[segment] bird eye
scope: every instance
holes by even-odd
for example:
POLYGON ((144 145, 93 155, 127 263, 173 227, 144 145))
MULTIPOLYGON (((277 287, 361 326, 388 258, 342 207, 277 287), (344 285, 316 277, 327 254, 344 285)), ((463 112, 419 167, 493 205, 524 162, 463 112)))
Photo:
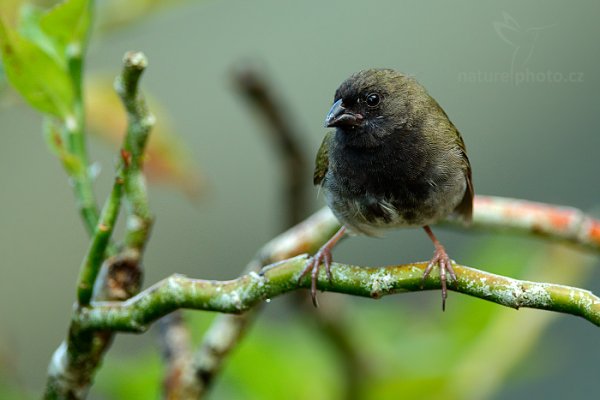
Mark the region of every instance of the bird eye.
POLYGON ((380 95, 376 93, 371 93, 366 96, 366 104, 370 107, 376 107, 380 102, 380 95))

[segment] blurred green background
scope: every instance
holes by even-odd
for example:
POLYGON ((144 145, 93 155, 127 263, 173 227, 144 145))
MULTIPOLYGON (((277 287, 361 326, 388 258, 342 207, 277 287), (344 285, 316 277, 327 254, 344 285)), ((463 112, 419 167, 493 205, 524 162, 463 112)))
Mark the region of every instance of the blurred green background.
MULTIPOLYGON (((199 278, 226 279, 235 277, 258 248, 282 229, 281 166, 260 121, 233 88, 232 70, 249 60, 264 67, 298 130, 311 162, 324 133, 323 120, 338 84, 353 72, 366 67, 391 67, 416 76, 444 108, 464 137, 472 164, 476 192, 569 205, 593 212, 600 202, 599 170, 600 126, 598 22, 600 4, 586 1, 506 1, 500 4, 471 1, 343 1, 209 0, 193 2, 136 2, 99 1, 99 29, 93 34, 87 60, 87 73, 112 77, 119 72, 122 55, 126 50, 142 50, 151 61, 142 83, 194 160, 205 182, 196 201, 174 186, 150 186, 150 202, 157 219, 145 258, 145 286, 176 272, 199 278)), ((598 329, 583 319, 531 310, 516 311, 451 293, 446 313, 440 311, 439 292, 401 294, 378 301, 323 294, 319 299, 339 311, 362 358, 361 398, 430 398, 555 399, 596 397, 600 340, 598 329)), ((88 242, 62 169, 47 149, 41 134, 41 116, 22 103, 0 78, 0 199, 0 397, 36 395, 42 390, 48 358, 64 337, 75 295, 74 284, 88 242)), ((248 337, 230 359, 211 396, 216 399, 342 398, 345 386, 342 365, 309 316, 298 312, 284 299, 275 299, 265 308, 248 337)), ((437 229, 452 257, 464 264, 513 277, 576 285, 600 293, 599 258, 532 239, 489 233, 437 229)), ((155 329, 141 336, 119 335, 99 375, 90 398, 155 398, 159 392, 161 375, 155 329)), ((421 230, 391 232, 385 239, 351 238, 336 248, 334 259, 361 265, 381 265, 428 259, 433 248, 421 230)), ((99 199, 105 199, 112 179, 115 149, 92 137, 88 146, 100 170, 96 186, 99 199)), ((197 340, 213 316, 207 313, 188 313, 197 340)), ((311 187, 309 210, 324 204, 311 187)), ((311 185, 310 171, 304 180, 311 185)))

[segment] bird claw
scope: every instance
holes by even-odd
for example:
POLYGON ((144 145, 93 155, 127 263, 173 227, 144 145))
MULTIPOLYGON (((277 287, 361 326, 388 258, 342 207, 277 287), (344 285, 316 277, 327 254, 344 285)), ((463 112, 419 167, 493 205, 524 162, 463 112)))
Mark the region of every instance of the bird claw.
POLYGON ((331 267, 332 259, 331 250, 344 235, 346 231, 346 227, 342 226, 317 252, 307 263, 307 265, 300 275, 298 282, 300 282, 310 271, 311 275, 311 294, 313 305, 318 308, 318 304, 316 296, 317 288, 316 286, 320 264, 324 262, 326 270, 327 276, 330 283, 332 282, 332 275, 330 267, 331 267))
POLYGON ((443 246, 436 246, 433 258, 432 258, 424 272, 423 277, 423 281, 428 277, 434 265, 438 264, 440 268, 440 277, 442 289, 442 310, 445 311, 445 304, 447 297, 447 275, 448 273, 453 280, 457 280, 456 275, 453 269, 451 261, 445 250, 443 246))
POLYGON ((332 278, 331 268, 332 258, 331 252, 328 247, 324 246, 308 261, 307 265, 300 275, 299 280, 300 282, 310 271, 311 279, 311 296, 314 307, 318 307, 317 296, 317 287, 316 287, 320 265, 324 264, 328 280, 331 284, 332 278))

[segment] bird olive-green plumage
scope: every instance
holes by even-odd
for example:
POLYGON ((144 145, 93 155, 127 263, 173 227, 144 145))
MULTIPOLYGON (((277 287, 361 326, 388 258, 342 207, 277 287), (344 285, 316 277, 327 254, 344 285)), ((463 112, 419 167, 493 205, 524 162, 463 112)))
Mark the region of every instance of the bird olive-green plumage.
MULTIPOLYGON (((368 69, 354 74, 341 84, 335 94, 334 103, 326 117, 325 125, 336 130, 327 133, 317 155, 313 182, 321 187, 328 205, 341 223, 354 234, 381 235, 386 229, 416 226, 423 226, 434 243, 436 249, 426 275, 434 264, 439 264, 442 276, 443 298, 446 298, 446 271, 454 278, 450 260, 442 246, 428 227, 453 213, 467 221, 471 220, 474 193, 470 165, 462 137, 441 107, 415 79, 390 69, 368 69)), ((316 274, 320 263, 324 261, 328 269, 331 259, 330 250, 343 234, 338 234, 319 251, 304 272, 313 271, 313 299, 316 274)))

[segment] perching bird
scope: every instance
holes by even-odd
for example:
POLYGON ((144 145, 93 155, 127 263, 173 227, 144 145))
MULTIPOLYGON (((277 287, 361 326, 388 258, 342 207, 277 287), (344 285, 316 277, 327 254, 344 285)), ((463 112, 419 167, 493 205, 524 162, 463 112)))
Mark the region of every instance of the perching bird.
POLYGON ((471 168, 461 136, 441 107, 415 79, 390 69, 367 69, 354 74, 341 84, 335 94, 334 103, 326 117, 325 126, 336 129, 327 133, 317 154, 314 183, 321 186, 328 205, 343 226, 315 255, 302 273, 302 277, 310 272, 312 279, 311 291, 313 302, 316 306, 316 282, 320 264, 324 263, 330 280, 331 250, 348 229, 351 233, 379 236, 388 228, 422 226, 435 246, 434 255, 424 273, 425 280, 434 265, 439 264, 442 288, 442 308, 447 297, 447 274, 456 279, 450 260, 444 248, 428 226, 454 213, 469 223, 472 216, 473 190, 471 168))

